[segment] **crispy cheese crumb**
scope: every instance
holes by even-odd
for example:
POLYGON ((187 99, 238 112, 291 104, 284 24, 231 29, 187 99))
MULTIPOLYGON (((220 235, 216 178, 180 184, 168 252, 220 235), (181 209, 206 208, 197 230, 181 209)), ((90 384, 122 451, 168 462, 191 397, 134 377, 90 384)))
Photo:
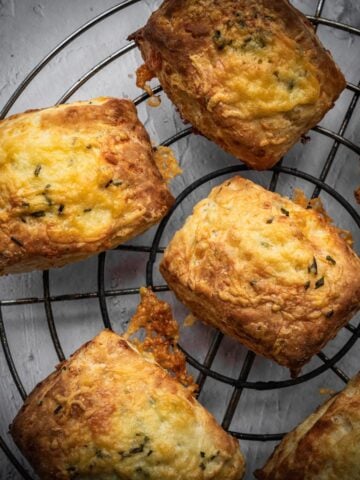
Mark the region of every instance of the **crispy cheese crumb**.
POLYGON ((165 181, 168 182, 174 178, 174 177, 183 173, 182 169, 181 169, 173 152, 169 147, 160 146, 154 148, 154 158, 156 165, 165 181))
POLYGON ((153 95, 147 100, 147 104, 151 107, 155 108, 160 106, 161 104, 161 98, 158 96, 153 95))
POLYGON ((145 337, 143 341, 136 338, 130 340, 142 354, 151 354, 154 359, 166 370, 192 393, 196 391, 197 387, 191 375, 187 374, 186 369, 186 361, 185 356, 180 350, 177 344, 179 337, 179 327, 172 314, 171 308, 169 304, 158 299, 151 289, 140 288, 141 301, 137 309, 129 324, 127 331, 124 335, 126 339, 143 329, 145 330, 145 337))
POLYGON ((146 64, 141 65, 136 71, 136 86, 140 88, 147 92, 150 97, 154 94, 151 88, 147 83, 147 82, 151 80, 155 75, 151 72, 146 64))
POLYGON ((354 195, 356 200, 359 205, 360 203, 360 186, 354 191, 354 195))

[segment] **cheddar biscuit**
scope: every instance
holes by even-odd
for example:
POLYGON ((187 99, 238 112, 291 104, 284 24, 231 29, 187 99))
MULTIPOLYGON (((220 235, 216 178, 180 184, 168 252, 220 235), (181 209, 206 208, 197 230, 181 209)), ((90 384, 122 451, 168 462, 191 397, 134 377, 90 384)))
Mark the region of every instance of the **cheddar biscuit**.
POLYGON ((360 307, 360 260, 325 214, 301 206, 240 177, 234 178, 213 189, 208 198, 199 202, 185 224, 174 236, 167 248, 160 266, 160 270, 170 287, 195 316, 238 340, 252 350, 289 368, 295 373, 336 334, 360 307))
POLYGON ((174 200, 156 166, 148 135, 137 117, 135 106, 131 101, 102 97, 85 102, 81 102, 28 112, 12 116, 0 122, 0 274, 14 273, 65 265, 113 247, 143 232, 161 219, 167 212, 174 200))
POLYGON ((244 470, 244 461, 237 441, 221 429, 210 414, 196 401, 190 392, 173 378, 155 362, 149 354, 143 355, 129 342, 122 337, 109 331, 104 331, 82 347, 69 360, 59 365, 57 370, 35 388, 18 414, 11 428, 13 438, 41 478, 45 480, 96 479, 111 480, 119 479, 140 480, 241 480, 244 470))
POLYGON ((266 169, 275 164, 306 131, 316 125, 330 108, 345 87, 345 79, 328 52, 321 44, 308 20, 286 0, 165 0, 159 9, 153 13, 145 26, 129 38, 136 40, 146 65, 138 70, 138 86, 144 86, 146 81, 156 76, 184 119, 192 123, 195 129, 255 169, 266 169))
POLYGON ((360 478, 360 375, 358 374, 343 391, 332 397, 314 413, 284 438, 264 467, 255 472, 255 477, 260 480, 345 480, 356 480, 360 478))

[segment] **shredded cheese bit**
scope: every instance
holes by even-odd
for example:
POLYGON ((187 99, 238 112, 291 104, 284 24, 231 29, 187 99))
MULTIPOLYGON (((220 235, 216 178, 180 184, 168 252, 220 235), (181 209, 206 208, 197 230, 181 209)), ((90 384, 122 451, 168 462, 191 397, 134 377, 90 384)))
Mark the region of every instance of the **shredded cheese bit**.
POLYGON ((353 238, 351 232, 347 230, 339 228, 333 224, 333 220, 327 213, 324 207, 320 198, 318 197, 309 200, 301 189, 294 189, 293 202, 305 208, 311 208, 324 217, 324 219, 336 229, 341 238, 343 238, 347 244, 351 247, 353 246, 353 238))
POLYGON ((136 86, 140 88, 147 92, 150 97, 154 94, 151 88, 147 83, 147 82, 151 80, 155 75, 151 72, 146 64, 141 65, 136 71, 136 86))
POLYGON ((174 177, 183 173, 182 169, 181 169, 173 152, 169 147, 160 146, 154 148, 154 158, 156 165, 165 181, 168 182, 174 178, 174 177))
POLYGON ((130 322, 127 331, 124 335, 126 339, 144 329, 145 331, 145 337, 143 341, 136 338, 130 340, 139 350, 142 354, 149 354, 172 376, 188 389, 192 393, 196 392, 197 387, 191 375, 187 374, 185 356, 180 350, 177 344, 179 337, 179 327, 172 314, 170 305, 167 303, 158 299, 151 289, 140 288, 141 301, 136 312, 130 322))

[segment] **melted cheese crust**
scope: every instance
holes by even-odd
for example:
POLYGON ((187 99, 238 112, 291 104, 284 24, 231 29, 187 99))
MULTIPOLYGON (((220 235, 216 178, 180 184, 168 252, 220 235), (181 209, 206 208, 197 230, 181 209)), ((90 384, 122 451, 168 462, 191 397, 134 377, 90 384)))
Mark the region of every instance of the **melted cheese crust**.
POLYGON ((137 118, 136 109, 130 101, 103 97, 86 102, 79 102, 13 116, 0 122, 0 274, 57 266, 85 257, 116 245, 147 229, 162 218, 172 204, 173 199, 156 167, 148 136, 137 118))
POLYGON ((310 128, 314 126, 331 107, 345 86, 345 79, 315 35, 312 27, 303 15, 290 5, 287 0, 223 0, 219 3, 212 0, 165 0, 159 9, 153 13, 145 27, 131 36, 137 42, 146 64, 138 70, 138 85, 143 86, 153 76, 157 76, 164 90, 179 110, 184 119, 192 123, 197 130, 252 167, 258 169, 270 168, 310 128))
POLYGON ((181 230, 176 233, 166 250, 160 268, 163 275, 180 300, 186 304, 197 318, 207 322, 239 340, 251 349, 295 371, 310 359, 348 320, 360 306, 360 260, 341 236, 338 230, 330 224, 328 218, 311 209, 306 209, 245 179, 236 177, 211 190, 209 197, 199 202, 181 230))
POLYGON ((16 442, 42 479, 47 480, 95 479, 112 480, 240 480, 244 472, 244 461, 236 440, 221 429, 214 419, 194 398, 189 391, 166 373, 149 355, 143 356, 128 342, 122 337, 109 331, 103 331, 60 366, 31 393, 13 423, 11 433, 16 442))
POLYGON ((343 391, 334 396, 311 415, 294 430, 286 435, 263 468, 255 472, 255 477, 260 480, 287 480, 291 479, 312 480, 357 480, 360 476, 360 459, 359 455, 360 437, 360 374, 357 374, 343 391))

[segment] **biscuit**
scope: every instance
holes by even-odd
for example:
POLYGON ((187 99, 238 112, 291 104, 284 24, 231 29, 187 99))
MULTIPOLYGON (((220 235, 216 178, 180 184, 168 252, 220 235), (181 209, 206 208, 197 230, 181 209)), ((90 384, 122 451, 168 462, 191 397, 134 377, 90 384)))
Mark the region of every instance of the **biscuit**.
POLYGON ((308 209, 240 177, 235 177, 213 189, 208 198, 199 202, 183 227, 176 233, 165 251, 160 267, 161 272, 170 287, 195 316, 236 339, 255 352, 291 369, 294 374, 337 333, 360 307, 360 260, 341 235, 341 231, 330 223, 329 217, 312 209, 308 209))
POLYGON ((68 360, 58 366, 57 370, 35 388, 16 417, 11 428, 11 433, 18 446, 42 479, 49 480, 93 479, 170 480, 241 480, 244 470, 244 462, 237 440, 226 433, 209 413, 199 404, 188 390, 156 363, 149 354, 144 355, 123 337, 106 330, 82 347, 68 360))
POLYGON ((184 119, 193 125, 195 129, 253 168, 262 170, 272 167, 300 138, 306 131, 315 126, 332 106, 346 84, 344 77, 334 62, 330 54, 321 44, 308 20, 286 0, 165 0, 159 9, 153 13, 145 26, 131 36, 140 48, 145 64, 138 71, 138 86, 144 87, 146 81, 156 76, 166 93, 175 105, 184 119))
POLYGON ((0 275, 62 266, 116 246, 141 233, 159 221, 167 213, 174 200, 155 164, 154 155, 147 133, 138 119, 134 104, 127 100, 103 97, 86 101, 18 114, 0 121, 0 275))
POLYGON ((354 480, 360 479, 360 375, 356 375, 344 390, 331 398, 290 433, 286 435, 263 468, 255 472, 255 477, 259 480, 354 480))

